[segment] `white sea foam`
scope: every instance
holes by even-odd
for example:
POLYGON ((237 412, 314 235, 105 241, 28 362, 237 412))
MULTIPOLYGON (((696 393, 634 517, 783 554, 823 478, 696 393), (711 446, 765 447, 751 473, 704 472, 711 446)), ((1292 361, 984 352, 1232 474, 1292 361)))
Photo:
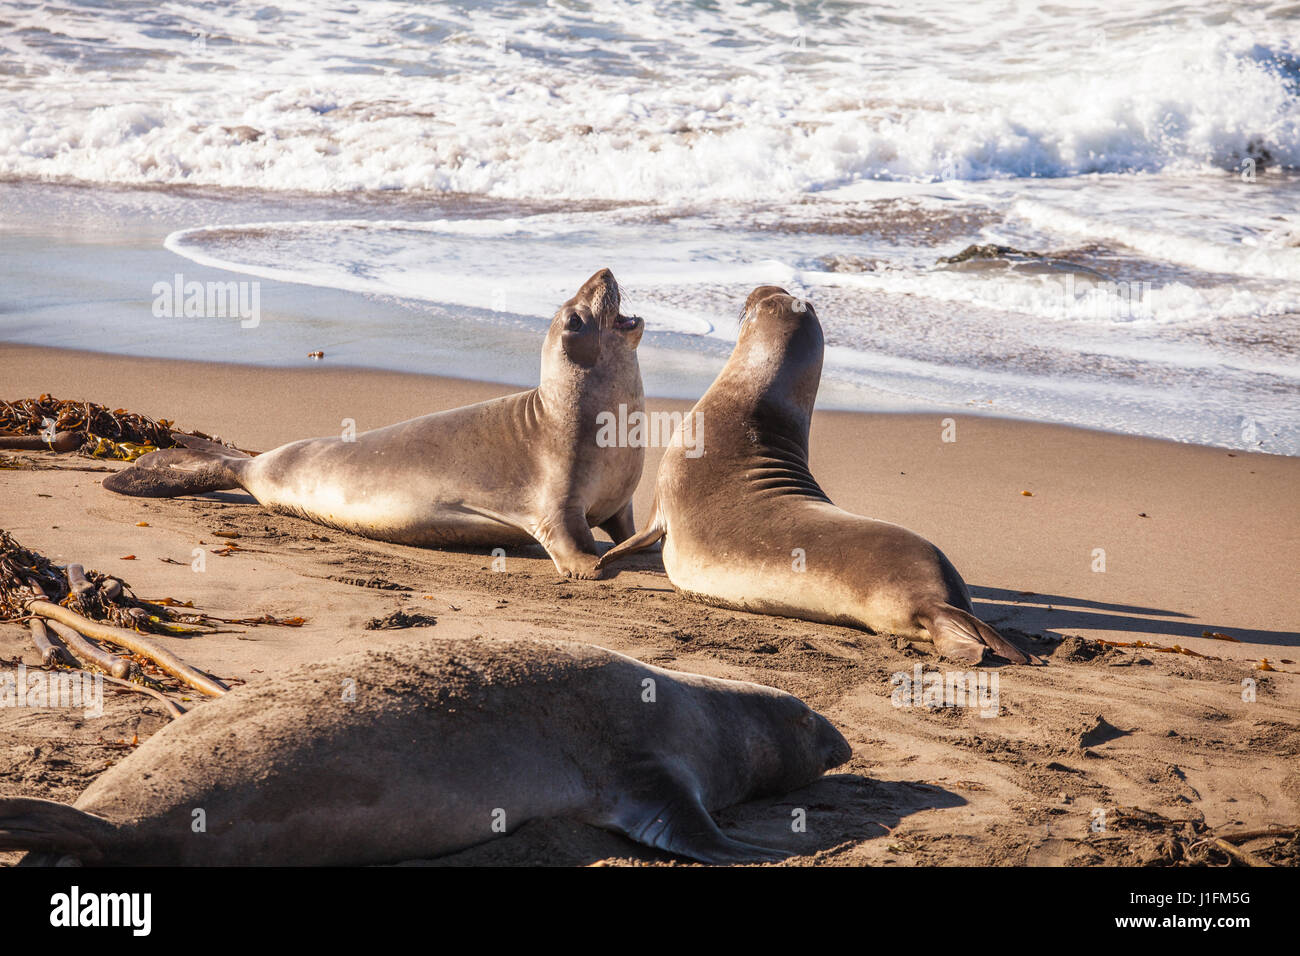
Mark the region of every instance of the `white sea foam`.
POLYGON ((1120 217, 1091 217, 1030 200, 1015 203, 1014 212, 1026 222, 1041 228, 1089 240, 1121 244, 1150 258, 1189 266, 1210 273, 1220 273, 1300 282, 1300 232, 1292 232, 1300 223, 1290 222, 1287 228, 1277 228, 1265 234, 1263 241, 1239 239, 1235 245, 1213 242, 1196 236, 1175 232, 1167 216, 1161 217, 1160 225, 1137 225, 1120 217))
POLYGON ((1145 0, 1108 12, 1084 5, 919 0, 904 5, 675 3, 472 3, 459 8, 387 1, 329 8, 313 2, 89 6, 72 1, 56 7, 0 2, 0 174, 115 182, 204 184, 290 190, 398 189, 487 194, 510 198, 772 199, 874 178, 917 180, 1068 176, 1094 172, 1234 168, 1247 156, 1300 166, 1300 112, 1295 95, 1299 29, 1283 1, 1246 5, 1224 0, 1193 12, 1145 0))

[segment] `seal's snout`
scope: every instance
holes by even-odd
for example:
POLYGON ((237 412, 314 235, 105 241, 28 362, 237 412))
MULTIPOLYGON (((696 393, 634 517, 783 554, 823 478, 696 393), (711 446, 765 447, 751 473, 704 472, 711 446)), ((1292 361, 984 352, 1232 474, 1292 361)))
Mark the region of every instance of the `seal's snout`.
POLYGON ((592 275, 583 286, 579 293, 579 297, 585 300, 592 313, 597 317, 600 327, 605 328, 614 328, 616 323, 620 318, 621 293, 617 282, 611 270, 605 267, 592 275))
POLYGON ((606 268, 596 272, 584 285, 578 296, 585 299, 601 330, 623 332, 634 346, 639 340, 645 324, 640 317, 621 314, 621 290, 611 270, 606 268))
POLYGON ((852 748, 840 732, 828 721, 823 718, 822 734, 826 753, 826 763, 825 770, 829 771, 846 763, 852 757, 852 748))

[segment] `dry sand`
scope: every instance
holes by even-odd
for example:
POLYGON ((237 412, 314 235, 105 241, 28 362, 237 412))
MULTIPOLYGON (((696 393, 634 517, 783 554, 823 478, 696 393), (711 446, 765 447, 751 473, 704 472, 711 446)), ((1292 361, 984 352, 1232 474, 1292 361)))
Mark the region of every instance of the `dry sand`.
MULTIPOLYGON (((656 552, 639 555, 611 580, 561 581, 540 549, 508 555, 506 573, 493 572, 487 554, 433 551, 374 542, 264 512, 244 494, 155 501, 114 496, 99 487, 98 462, 43 453, 20 456, 47 469, 0 471, 0 528, 59 563, 73 561, 126 579, 142 597, 175 596, 220 616, 307 616, 302 628, 262 627, 168 643, 190 662, 224 678, 251 682, 309 660, 370 646, 457 635, 546 636, 590 641, 666 667, 767 683, 798 694, 838 725, 855 749, 851 764, 805 791, 724 811, 719 822, 736 837, 794 849, 793 864, 1138 864, 1204 860, 1206 834, 1300 823, 1300 618, 1295 595, 1300 549, 1300 461, 1045 425, 956 414, 956 442, 941 442, 943 415, 817 414, 812 431, 812 471, 839 506, 910 527, 942 547, 972 587, 981 617, 1025 639, 1049 664, 1041 668, 998 667, 1000 716, 987 719, 973 709, 893 706, 891 675, 949 668, 929 646, 841 628, 702 607, 674 594, 656 552), (437 616, 435 629, 363 630, 365 622, 403 607, 437 616), (209 558, 202 575, 189 568, 194 547, 220 545, 214 530, 237 531, 244 551, 209 558), (1145 649, 1101 647, 1094 639, 1185 647, 1218 660, 1145 649), (794 807, 807 809, 808 833, 792 834, 789 822, 794 807), (343 579, 400 585, 405 591, 345 583, 343 579), (1105 572, 1094 571, 1095 548, 1105 551, 1105 572), (1244 679, 1255 681, 1255 700, 1243 700, 1244 679)), ((0 398, 50 394, 124 407, 262 450, 299 437, 337 433, 346 417, 363 429, 505 393, 506 386, 322 366, 289 370, 144 360, 0 345, 0 398)), ((109 694, 100 720, 56 710, 0 710, 0 792, 71 801, 100 772, 166 722, 160 706, 139 694, 109 694)), ((563 821, 537 823, 445 861, 456 863, 581 863, 667 860, 614 835, 563 821)), ((0 660, 39 663, 23 626, 0 624, 0 660)), ((1300 860, 1296 841, 1262 840, 1248 846, 1277 863, 1300 860)), ((651 448, 635 505, 646 516, 660 452, 651 448)))

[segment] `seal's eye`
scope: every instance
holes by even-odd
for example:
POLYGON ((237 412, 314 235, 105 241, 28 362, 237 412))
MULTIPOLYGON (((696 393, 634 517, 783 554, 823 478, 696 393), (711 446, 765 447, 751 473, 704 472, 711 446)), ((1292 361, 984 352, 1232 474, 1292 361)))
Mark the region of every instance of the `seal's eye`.
POLYGON ((583 325, 583 319, 577 314, 575 313, 570 315, 566 327, 567 331, 578 331, 582 329, 583 325))

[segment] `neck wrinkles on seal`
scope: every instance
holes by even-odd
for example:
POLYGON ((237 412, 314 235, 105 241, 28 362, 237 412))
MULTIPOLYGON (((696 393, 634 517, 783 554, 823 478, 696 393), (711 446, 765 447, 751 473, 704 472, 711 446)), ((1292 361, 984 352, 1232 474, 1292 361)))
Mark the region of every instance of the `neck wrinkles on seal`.
POLYGON ((807 440, 790 437, 769 429, 761 429, 755 424, 746 422, 755 434, 755 452, 748 457, 744 474, 751 490, 765 495, 788 496, 792 495, 830 502, 829 498, 812 475, 807 463, 807 440))
POLYGON ((794 369, 784 366, 773 367, 760 356, 756 362, 751 355, 750 360, 729 364, 710 391, 717 389, 718 403, 727 410, 725 414, 711 413, 706 405, 703 414, 723 427, 739 429, 737 450, 744 455, 744 476, 753 490, 764 494, 807 497, 826 502, 831 501, 810 473, 808 458, 812 407, 821 365, 817 361, 815 369, 794 369))

